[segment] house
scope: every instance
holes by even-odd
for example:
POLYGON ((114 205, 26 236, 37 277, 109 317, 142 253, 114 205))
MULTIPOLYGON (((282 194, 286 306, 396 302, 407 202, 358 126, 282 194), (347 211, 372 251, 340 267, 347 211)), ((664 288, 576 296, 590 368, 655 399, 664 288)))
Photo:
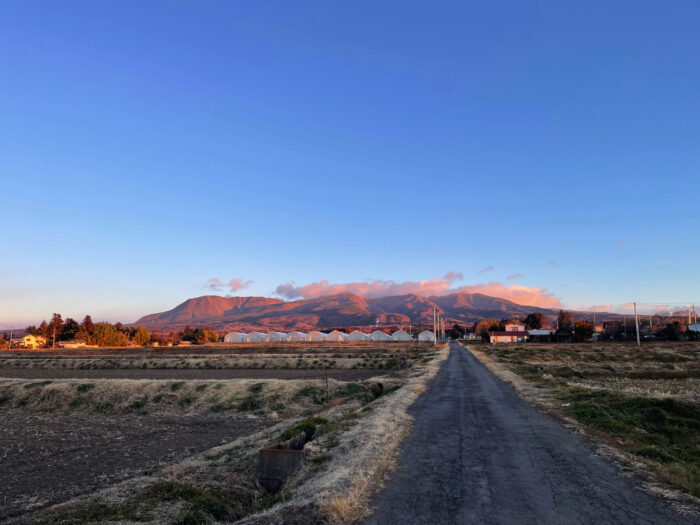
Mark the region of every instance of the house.
POLYGON ((27 334, 19 338, 13 338, 12 344, 18 348, 22 348, 35 350, 42 347, 46 346, 47 340, 44 336, 36 336, 31 334, 27 334))
POLYGON ((700 323, 694 323, 688 325, 688 330, 691 331, 696 332, 700 332, 700 323))
POLYGON ((470 341, 479 341, 482 339, 481 335, 473 332, 464 335, 463 339, 470 341))
POLYGON ((512 330, 500 331, 489 331, 489 337, 491 344, 502 343, 519 343, 526 342, 529 335, 528 331, 522 330, 512 330))
POLYGON ((521 332, 526 330, 526 325, 518 321, 510 321, 504 325, 504 328, 506 332, 521 332))

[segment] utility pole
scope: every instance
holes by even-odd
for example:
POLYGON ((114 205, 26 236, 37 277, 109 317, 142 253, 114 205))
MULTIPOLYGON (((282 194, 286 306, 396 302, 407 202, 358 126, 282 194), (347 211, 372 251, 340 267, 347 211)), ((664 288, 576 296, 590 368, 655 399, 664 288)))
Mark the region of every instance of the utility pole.
POLYGON ((639 322, 637 312, 637 304, 638 303, 634 302, 634 312, 635 318, 636 338, 637 346, 640 347, 639 322))
POLYGON ((53 329, 53 334, 52 349, 55 348, 55 332, 56 330, 55 325, 53 329))
POLYGON ((10 336, 10 337, 8 345, 8 351, 11 350, 11 346, 13 341, 13 328, 11 325, 10 336))
POLYGON ((649 317, 650 327, 650 337, 653 336, 653 325, 652 316, 650 313, 649 317))
POLYGON ((437 346, 437 341, 436 322, 436 311, 434 306, 433 309, 433 324, 434 342, 434 346, 437 346))

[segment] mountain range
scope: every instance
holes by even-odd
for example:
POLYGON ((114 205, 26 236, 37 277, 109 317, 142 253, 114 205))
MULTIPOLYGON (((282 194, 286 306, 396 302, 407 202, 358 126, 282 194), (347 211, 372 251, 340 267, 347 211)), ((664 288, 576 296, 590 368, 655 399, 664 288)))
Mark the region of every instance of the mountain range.
POLYGON ((447 325, 457 322, 470 323, 486 318, 496 318, 523 317, 530 313, 539 312, 547 316, 556 316, 559 310, 518 304, 512 301, 476 293, 461 292, 442 296, 424 297, 412 294, 377 298, 347 293, 294 301, 283 301, 279 299, 263 297, 225 297, 210 295, 189 299, 171 310, 144 316, 133 324, 144 326, 152 331, 166 331, 182 329, 186 326, 199 327, 206 326, 226 331, 275 330, 283 331, 319 329, 339 327, 367 327, 377 325, 389 326, 414 324, 428 326, 432 324, 433 308, 443 315, 447 325))

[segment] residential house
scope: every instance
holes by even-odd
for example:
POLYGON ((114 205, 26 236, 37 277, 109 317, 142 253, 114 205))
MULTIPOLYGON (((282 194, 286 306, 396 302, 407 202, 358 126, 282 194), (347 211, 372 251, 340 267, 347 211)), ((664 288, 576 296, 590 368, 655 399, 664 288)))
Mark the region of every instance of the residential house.
POLYGON ((12 344, 14 348, 15 347, 35 350, 42 347, 46 346, 47 340, 44 336, 36 336, 31 334, 27 334, 19 338, 13 338, 12 344))

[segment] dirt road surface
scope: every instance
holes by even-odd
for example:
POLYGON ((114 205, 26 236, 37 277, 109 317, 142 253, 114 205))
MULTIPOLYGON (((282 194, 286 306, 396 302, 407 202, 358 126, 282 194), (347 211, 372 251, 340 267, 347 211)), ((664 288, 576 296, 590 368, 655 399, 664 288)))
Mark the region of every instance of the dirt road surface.
POLYGON ((470 352, 452 342, 450 356, 423 396, 411 407, 410 412, 416 419, 412 434, 404 444, 399 459, 399 467, 373 502, 376 510, 367 525, 432 524, 554 525, 595 524, 676 525, 698 523, 697 518, 676 513, 661 499, 635 488, 632 479, 622 477, 611 463, 594 453, 594 445, 574 434, 552 418, 537 411, 519 398, 512 387, 494 376, 470 352))

